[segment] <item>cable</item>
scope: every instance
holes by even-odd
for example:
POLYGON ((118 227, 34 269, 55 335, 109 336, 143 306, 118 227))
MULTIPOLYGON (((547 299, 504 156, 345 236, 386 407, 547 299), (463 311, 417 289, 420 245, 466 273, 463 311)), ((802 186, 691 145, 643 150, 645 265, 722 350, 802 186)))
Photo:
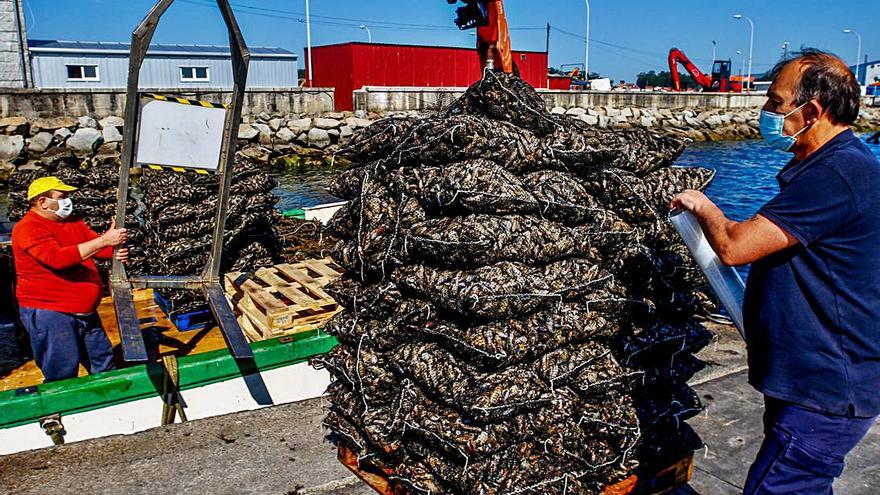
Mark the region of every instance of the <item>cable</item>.
MULTIPOLYGON (((362 24, 369 24, 373 27, 417 28, 435 30, 458 30, 455 27, 443 25, 435 25, 374 20, 350 18, 315 14, 311 14, 311 18, 326 19, 330 21, 348 21, 344 22, 312 21, 315 23, 335 25, 358 26, 362 24)), ((300 12, 287 10, 260 7, 236 3, 232 6, 237 9, 246 10, 246 14, 275 18, 283 18, 295 20, 299 20, 306 15, 304 12, 300 12)), ((196 5, 211 7, 216 6, 213 2, 202 0, 179 0, 179 1, 196 5)))
MULTIPOLYGON (((653 57, 658 56, 657 52, 654 52, 632 48, 596 39, 591 37, 589 42, 625 50, 653 57)), ((574 33, 552 26, 551 25, 551 30, 557 31, 557 32, 583 40, 586 40, 585 36, 574 33)), ((660 55, 664 57, 666 55, 660 55)))
MULTIPOLYGON (((651 57, 651 64, 658 64, 657 59, 666 61, 666 54, 633 48, 597 39, 591 37, 589 42, 609 47, 651 57)), ((582 40, 586 40, 585 36, 567 31, 551 25, 551 30, 558 32, 558 33, 573 37, 582 40)), ((714 64, 714 60, 695 57, 690 60, 703 64, 714 64)), ((756 67, 765 67, 770 68, 775 64, 759 63, 752 63, 756 67)), ((631 57, 630 60, 639 61, 631 57)), ((659 64, 658 66, 665 66, 665 64, 659 64)))
MULTIPOLYGON (((415 31, 459 31, 455 26, 425 24, 352 18, 326 15, 312 14, 312 24, 358 28, 364 24, 369 24, 371 29, 380 30, 415 31)), ((639 63, 648 63, 658 68, 666 65, 657 61, 666 59, 667 54, 634 48, 593 38, 589 42, 605 47, 611 54, 639 63)), ((232 5, 244 14, 273 18, 282 18, 304 23, 303 12, 236 3, 232 5)), ((204 7, 214 7, 215 3, 210 0, 178 0, 181 2, 204 7)), ((551 30, 581 40, 586 40, 584 36, 551 25, 551 30)), ((543 31, 546 27, 509 27, 510 31, 543 31)), ((694 58, 699 63, 714 63, 704 59, 694 58)), ((752 64, 762 66, 768 64, 752 64)))
MULTIPOLYGON (((365 24, 369 25, 371 29, 422 31, 459 31, 456 27, 445 25, 437 25, 361 19, 312 14, 311 17, 324 20, 313 20, 312 24, 352 27, 359 27, 365 24)), ((294 11, 253 6, 236 3, 232 5, 238 9, 243 9, 245 14, 274 18, 282 18, 304 22, 305 13, 294 11)), ((213 3, 208 0, 178 0, 182 2, 200 6, 213 7, 213 3)), ((544 27, 513 27, 509 30, 520 31, 545 30, 544 27)))

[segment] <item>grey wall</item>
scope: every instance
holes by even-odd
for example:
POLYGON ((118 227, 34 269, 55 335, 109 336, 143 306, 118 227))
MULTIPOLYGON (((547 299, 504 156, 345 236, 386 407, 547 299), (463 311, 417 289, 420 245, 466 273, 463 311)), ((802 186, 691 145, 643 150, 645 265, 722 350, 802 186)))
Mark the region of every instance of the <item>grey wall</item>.
POLYGON ((559 106, 565 108, 581 107, 586 108, 601 106, 675 109, 676 108, 710 108, 739 109, 756 108, 762 106, 766 100, 766 95, 762 93, 750 94, 722 93, 664 92, 628 92, 612 91, 608 92, 558 91, 538 90, 549 107, 559 106))
MULTIPOLYGON (((577 107, 587 108, 600 106, 654 108, 754 108, 762 106, 766 97, 762 94, 694 93, 649 92, 615 92, 554 91, 538 89, 549 108, 556 107, 570 108, 577 107)), ((379 112, 418 110, 439 110, 446 107, 449 103, 462 94, 465 88, 422 88, 400 87, 366 87, 354 92, 354 109, 379 112)))
POLYGON ((27 86, 26 78, 27 66, 23 67, 23 60, 22 53, 26 53, 26 37, 24 33, 23 15, 21 11, 21 0, 0 0, 0 87, 22 88, 27 86), (18 31, 21 25, 21 32, 18 31), (24 47, 25 51, 21 52, 24 47))
MULTIPOLYGON (((120 89, 85 89, 76 91, 53 89, 8 89, 0 91, 0 117, 23 116, 29 119, 40 117, 65 116, 77 117, 85 115, 101 118, 111 115, 123 116, 125 100, 125 91, 120 89)), ((243 101, 243 115, 258 114, 262 112, 290 114, 317 114, 334 111, 334 95, 333 88, 277 88, 248 90, 243 101)), ((194 99, 228 103, 232 94, 227 91, 190 91, 183 94, 194 99)), ((162 94, 181 94, 180 89, 155 89, 145 88, 146 91, 162 94)))
MULTIPOLYGON (((51 89, 126 88, 129 59, 125 54, 72 54, 41 52, 31 52, 34 77, 34 87, 51 89), (68 81, 66 65, 98 65, 99 81, 68 81)), ((233 83, 231 61, 225 57, 147 56, 140 73, 140 87, 161 88, 197 88, 226 89, 231 88, 233 83), (180 66, 209 67, 210 82, 180 82, 179 71, 180 66)), ((248 88, 269 88, 296 87, 298 83, 298 63, 296 59, 251 56, 247 84, 248 88)))

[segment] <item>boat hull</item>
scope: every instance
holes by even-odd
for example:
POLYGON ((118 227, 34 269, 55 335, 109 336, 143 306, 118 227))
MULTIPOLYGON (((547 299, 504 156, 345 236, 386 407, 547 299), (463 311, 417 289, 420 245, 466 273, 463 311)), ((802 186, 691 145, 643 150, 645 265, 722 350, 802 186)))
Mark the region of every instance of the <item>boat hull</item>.
MULTIPOLYGON (((64 429, 63 442, 72 442, 111 435, 135 433, 162 425, 164 368, 157 363, 3 392, 0 396, 0 455, 24 451, 53 445, 53 440, 41 427, 41 420, 55 416, 59 418, 64 429)), ((327 352, 336 345, 336 339, 317 330, 310 332, 252 344, 255 356, 252 362, 238 362, 224 349, 207 353, 181 357, 178 361, 180 391, 179 396, 189 420, 203 418, 304 400, 321 396, 330 382, 327 371, 311 368, 306 361, 309 357, 327 352)))

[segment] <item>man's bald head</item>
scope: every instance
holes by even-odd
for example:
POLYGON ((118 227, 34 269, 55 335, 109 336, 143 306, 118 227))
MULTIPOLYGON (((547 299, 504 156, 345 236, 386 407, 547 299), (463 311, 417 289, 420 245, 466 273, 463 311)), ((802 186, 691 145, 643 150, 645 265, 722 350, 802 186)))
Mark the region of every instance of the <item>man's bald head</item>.
POLYGON ((791 80, 794 86, 790 88, 794 98, 794 106, 799 106, 815 98, 827 112, 828 119, 834 124, 849 125, 855 122, 859 112, 861 89, 859 84, 849 67, 837 56, 820 50, 808 48, 802 50, 793 58, 779 62, 771 71, 771 78, 775 84, 777 80, 791 80), (794 70, 800 74, 793 78, 784 76, 793 75, 794 70))

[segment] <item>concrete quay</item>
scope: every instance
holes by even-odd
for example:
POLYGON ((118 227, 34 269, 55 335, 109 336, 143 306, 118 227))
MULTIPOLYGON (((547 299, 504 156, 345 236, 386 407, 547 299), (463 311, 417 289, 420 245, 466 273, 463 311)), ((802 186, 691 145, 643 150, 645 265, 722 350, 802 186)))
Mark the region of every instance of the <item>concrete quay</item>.
MULTIPOLYGON (((375 493, 336 461, 335 447, 326 440, 320 424, 328 406, 327 400, 316 399, 307 401, 161 427, 133 435, 110 437, 0 457, 0 493, 15 495, 35 494, 46 495, 77 493, 150 495, 156 493, 198 494, 363 495, 375 493)), ((695 472, 690 484, 676 491, 673 495, 733 495, 741 492, 743 481, 762 439, 761 424, 762 397, 745 382, 745 348, 734 328, 710 325, 718 337, 698 355, 710 365, 691 381, 704 403, 705 411, 689 421, 708 446, 695 454, 695 472)), ((876 464, 876 446, 880 440, 880 425, 876 425, 848 459, 848 466, 834 488, 838 495, 873 495, 880 486, 880 472, 876 464)))

